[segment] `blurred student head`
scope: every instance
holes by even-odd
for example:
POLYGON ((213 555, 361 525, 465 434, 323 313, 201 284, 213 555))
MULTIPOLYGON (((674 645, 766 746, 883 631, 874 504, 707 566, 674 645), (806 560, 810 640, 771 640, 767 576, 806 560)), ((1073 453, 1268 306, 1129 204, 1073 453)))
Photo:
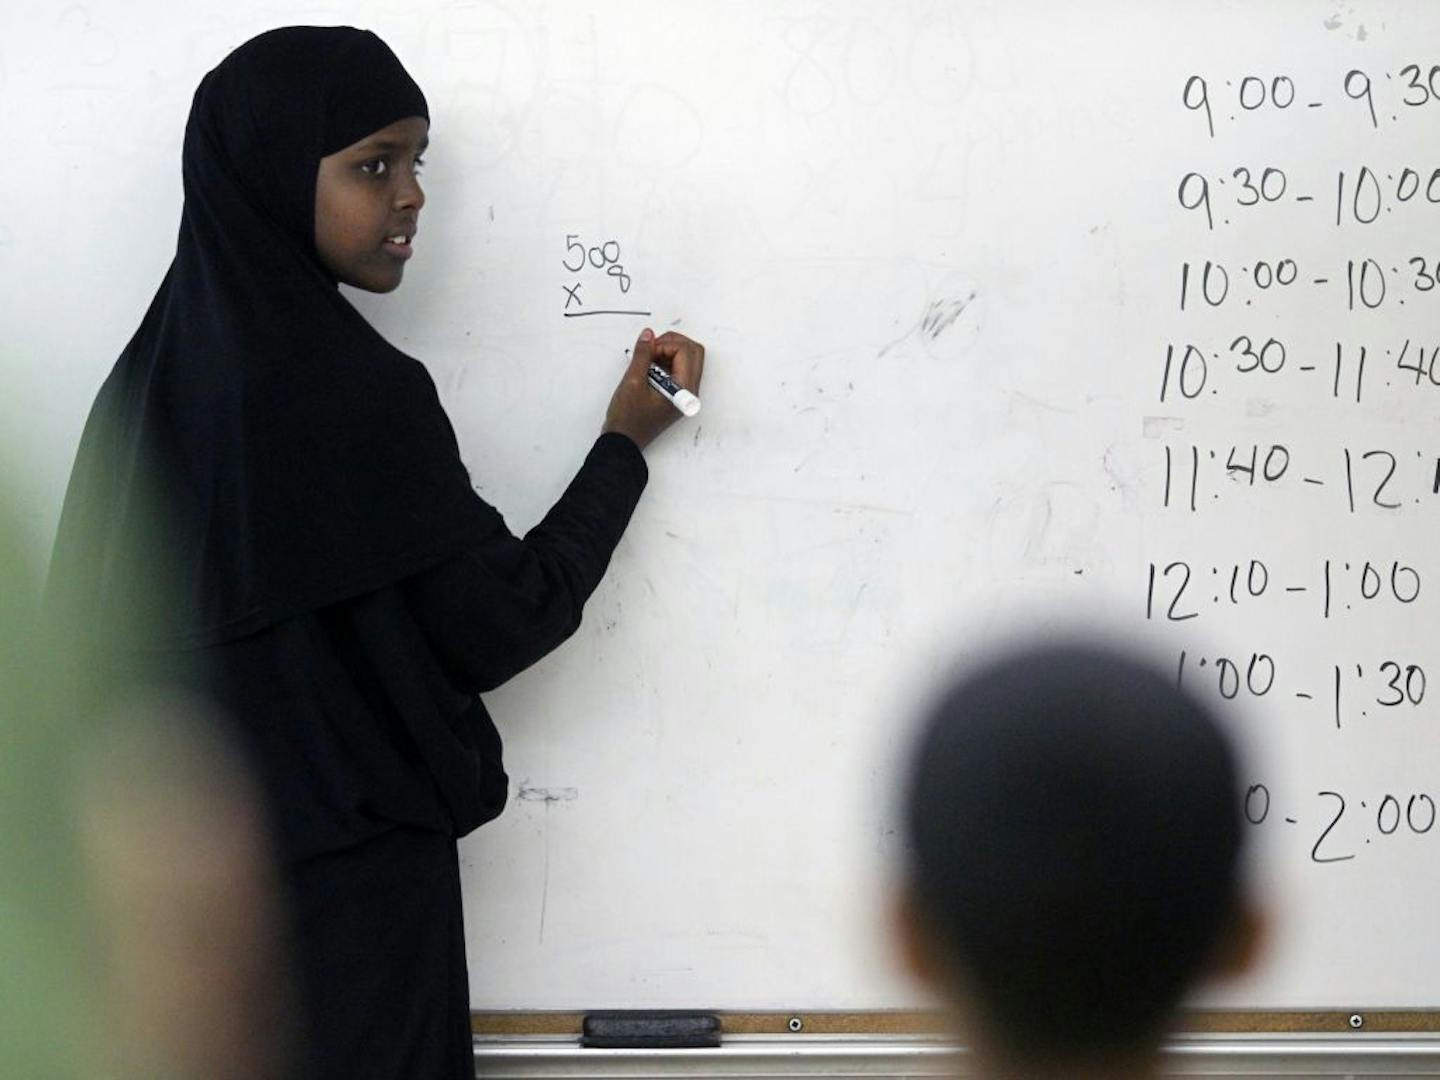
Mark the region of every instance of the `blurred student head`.
POLYGON ((113 620, 97 642, 95 624, 43 606, 40 572, 11 503, 0 495, 0 957, 0 1072, 3 1076, 186 1080, 256 1080, 282 1075, 290 1049, 278 904, 258 793, 211 707, 142 662, 119 666, 101 660, 133 627, 113 620))
POLYGON ((1240 971, 1254 955, 1258 925, 1240 890, 1241 823, 1235 754, 1209 710, 1148 665, 1107 648, 1074 642, 1032 645, 976 666, 950 685, 929 711, 913 756, 904 806, 910 860, 896 913, 907 966, 950 1002, 981 1067, 1000 1074, 1147 1074, 1184 994, 1204 975, 1240 971))
POLYGON ((294 1048, 281 906, 259 795, 236 751, 220 730, 212 705, 177 690, 153 687, 135 690, 100 717, 106 730, 97 733, 78 764, 75 789, 77 838, 96 949, 90 959, 106 990, 99 1014, 109 1031, 109 1062, 119 1076, 195 1080, 273 1080, 284 1075, 294 1048))

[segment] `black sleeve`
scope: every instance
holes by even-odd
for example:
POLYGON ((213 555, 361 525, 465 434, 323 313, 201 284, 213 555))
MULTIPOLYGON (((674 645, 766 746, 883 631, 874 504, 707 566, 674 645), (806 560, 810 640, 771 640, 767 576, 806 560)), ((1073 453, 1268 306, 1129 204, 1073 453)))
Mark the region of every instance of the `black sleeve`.
POLYGON ((584 604, 600 581, 649 477, 647 467, 637 444, 622 434, 601 434, 568 488, 540 523, 520 539, 504 529, 475 548, 406 581, 406 595, 411 608, 451 680, 461 689, 473 693, 495 688, 548 653, 576 631, 584 604))

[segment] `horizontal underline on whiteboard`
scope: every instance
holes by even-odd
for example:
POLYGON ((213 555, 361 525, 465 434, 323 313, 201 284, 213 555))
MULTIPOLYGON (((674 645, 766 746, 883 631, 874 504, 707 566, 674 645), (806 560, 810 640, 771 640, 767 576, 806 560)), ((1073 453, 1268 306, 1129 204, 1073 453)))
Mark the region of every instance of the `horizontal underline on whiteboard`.
POLYGON ((627 310, 593 310, 582 312, 566 312, 562 313, 566 318, 581 317, 597 315, 616 315, 649 316, 653 313, 649 311, 627 310))

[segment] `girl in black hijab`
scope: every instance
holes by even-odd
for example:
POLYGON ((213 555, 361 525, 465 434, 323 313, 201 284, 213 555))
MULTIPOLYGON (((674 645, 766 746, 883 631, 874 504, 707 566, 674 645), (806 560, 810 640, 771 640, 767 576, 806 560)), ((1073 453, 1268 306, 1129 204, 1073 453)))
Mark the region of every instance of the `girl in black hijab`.
POLYGON ((645 381, 652 359, 692 390, 699 384, 704 349, 678 334, 642 335, 609 406, 602 432, 568 489, 540 524, 520 540, 474 491, 427 370, 384 340, 337 290, 338 282, 381 293, 399 286, 425 200, 416 177, 429 126, 425 96, 377 36, 351 28, 287 27, 249 40, 204 77, 194 97, 182 151, 185 200, 175 258, 142 323, 101 388, 81 438, 52 561, 51 600, 98 627, 141 616, 151 672, 156 657, 184 657, 187 672, 226 708, 269 794, 290 907, 310 1077, 469 1078, 473 1070, 456 840, 499 813, 507 797, 499 737, 479 697, 544 655, 573 632, 647 481, 642 448, 678 415, 645 381))

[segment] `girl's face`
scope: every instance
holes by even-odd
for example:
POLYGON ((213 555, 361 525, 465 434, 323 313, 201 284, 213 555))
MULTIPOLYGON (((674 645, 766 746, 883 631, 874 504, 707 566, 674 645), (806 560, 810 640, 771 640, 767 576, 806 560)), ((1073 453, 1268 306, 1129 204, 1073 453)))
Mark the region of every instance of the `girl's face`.
POLYGON ((372 292, 387 293, 399 286, 425 199, 418 182, 421 155, 428 145, 428 122, 419 116, 398 121, 335 153, 321 159, 317 175, 315 221, 317 250, 324 265, 342 282, 372 292))

